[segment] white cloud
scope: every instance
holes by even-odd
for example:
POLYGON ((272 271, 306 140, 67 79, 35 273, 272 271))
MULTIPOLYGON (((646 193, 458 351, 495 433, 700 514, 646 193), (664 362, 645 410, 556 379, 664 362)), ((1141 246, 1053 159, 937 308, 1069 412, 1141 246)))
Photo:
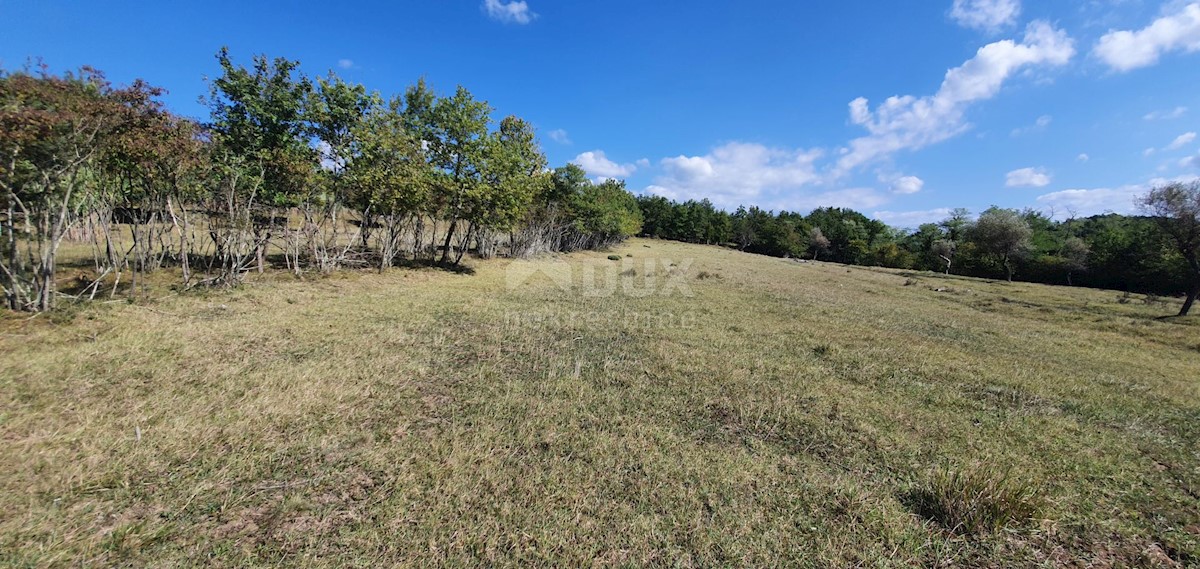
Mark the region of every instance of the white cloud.
POLYGON ((547 133, 548 138, 559 144, 568 145, 572 144, 572 142, 567 131, 563 129, 554 129, 547 133))
POLYGON ((707 197, 719 206, 732 208, 741 205, 757 205, 768 208, 767 200, 773 194, 798 190, 819 180, 814 163, 823 153, 818 150, 792 150, 771 148, 755 143, 731 142, 716 148, 702 156, 678 156, 661 160, 663 175, 656 179, 651 191, 675 199, 699 199, 707 197))
POLYGON ((1086 163, 1090 160, 1090 156, 1086 153, 1082 153, 1078 155, 1077 160, 1080 162, 1086 163))
POLYGON ((1163 149, 1167 151, 1177 150, 1189 144, 1195 140, 1198 134, 1194 132, 1187 132, 1176 137, 1169 145, 1163 149))
POLYGON ((1170 110, 1153 111, 1147 114, 1143 117, 1146 121, 1167 120, 1171 120, 1183 117, 1188 112, 1188 107, 1180 106, 1170 110))
POLYGON ((1128 214, 1137 212, 1136 199, 1154 187, 1171 182, 1189 182, 1200 178, 1194 176, 1171 179, 1156 178, 1145 183, 1122 186, 1117 188, 1071 189, 1055 192, 1039 196, 1036 202, 1052 207, 1067 209, 1081 216, 1090 216, 1110 212, 1124 214, 1128 214))
POLYGON ((350 69, 354 67, 354 61, 350 59, 339 59, 337 63, 338 67, 342 69, 350 69))
POLYGON ((1006 176, 1006 187, 1043 187, 1049 185, 1051 181, 1051 177, 1041 168, 1023 168, 1009 172, 1006 176))
POLYGON ((595 150, 581 153, 570 162, 579 166, 592 176, 607 179, 628 177, 638 170, 636 164, 619 164, 607 158, 604 152, 600 150, 595 150))
POLYGON ((891 183, 891 192, 898 194, 912 194, 920 192, 923 188, 925 183, 921 178, 914 176, 905 176, 894 179, 891 183))
POLYGON ((995 32, 1016 22, 1021 10, 1020 0, 954 0, 949 16, 960 25, 969 28, 991 32, 995 32))
POLYGON ((877 211, 872 214, 872 217, 894 227, 913 228, 925 223, 934 223, 945 219, 951 215, 952 208, 938 208, 930 210, 896 212, 894 211, 877 211))
POLYGON ((1173 51, 1193 52, 1200 50, 1200 2, 1193 2, 1182 6, 1177 12, 1164 15, 1143 29, 1134 31, 1126 30, 1111 31, 1100 38, 1092 52, 1115 71, 1124 72, 1156 64, 1163 54, 1173 51))
POLYGON ((1035 65, 1062 66, 1075 55, 1074 42, 1064 31, 1054 29, 1047 23, 1038 21, 1030 24, 1021 43, 1010 40, 997 41, 980 48, 975 56, 960 66, 947 72, 938 92, 931 96, 917 97, 909 95, 891 97, 872 112, 866 98, 857 98, 849 104, 851 122, 865 128, 869 135, 852 140, 838 162, 837 171, 843 173, 863 164, 901 150, 915 150, 946 140, 967 130, 970 126, 965 119, 965 112, 971 104, 994 97, 1008 78, 1024 67, 1035 65))
POLYGON ((1200 169, 1200 153, 1180 160, 1179 165, 1185 168, 1191 168, 1200 169))
POLYGON ((527 3, 523 0, 517 0, 506 2, 499 0, 484 0, 483 5, 484 9, 491 18, 505 23, 528 24, 538 15, 531 11, 527 3))
POLYGON ((1011 132, 1011 136, 1018 137, 1025 134, 1043 131, 1051 124, 1053 117, 1049 115, 1042 115, 1037 119, 1033 125, 1017 128, 1011 132))

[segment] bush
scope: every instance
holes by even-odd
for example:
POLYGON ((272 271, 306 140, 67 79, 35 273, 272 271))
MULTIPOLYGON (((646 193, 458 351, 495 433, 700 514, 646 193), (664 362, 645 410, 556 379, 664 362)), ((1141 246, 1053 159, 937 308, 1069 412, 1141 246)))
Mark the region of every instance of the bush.
POLYGON ((967 469, 945 468, 933 471, 925 484, 910 491, 905 498, 915 513, 937 523, 953 533, 960 535, 977 535, 993 532, 1006 527, 1027 525, 1041 510, 1041 502, 1037 489, 1032 482, 1014 477, 1010 469, 1001 471, 994 467, 978 465, 967 469))
POLYGON ((609 260, 616 261, 621 261, 622 259, 623 258, 619 255, 611 255, 607 256, 608 261, 609 260))

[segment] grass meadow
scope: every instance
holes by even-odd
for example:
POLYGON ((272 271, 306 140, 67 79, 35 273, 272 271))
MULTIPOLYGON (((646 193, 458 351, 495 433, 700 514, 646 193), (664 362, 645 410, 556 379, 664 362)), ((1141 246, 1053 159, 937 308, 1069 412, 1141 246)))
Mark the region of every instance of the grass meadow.
POLYGON ((49 315, 5 314, 0 321, 0 564, 7 566, 432 566, 1183 567, 1200 565, 1200 318, 1167 318, 1178 305, 1115 293, 761 257, 720 248, 634 239, 609 253, 588 252, 526 261, 471 261, 472 275, 429 268, 347 272, 301 280, 278 273, 254 275, 242 289, 180 292, 161 286, 143 299, 92 302, 49 315))

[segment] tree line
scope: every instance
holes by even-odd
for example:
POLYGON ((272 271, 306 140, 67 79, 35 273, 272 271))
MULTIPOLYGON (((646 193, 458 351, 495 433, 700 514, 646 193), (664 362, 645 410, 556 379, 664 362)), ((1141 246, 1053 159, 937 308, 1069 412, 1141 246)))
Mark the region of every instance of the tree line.
POLYGON ((1137 199, 1146 216, 1108 214, 1060 221, 1033 209, 1019 210, 992 207, 975 216, 965 209, 955 209, 941 222, 923 224, 913 231, 898 230, 851 209, 822 207, 806 215, 787 211, 774 212, 755 207, 739 207, 733 214, 717 208, 708 200, 676 202, 653 194, 637 198, 644 218, 643 235, 696 243, 721 244, 748 252, 781 257, 816 259, 846 264, 934 271, 970 276, 1111 289, 1159 295, 1184 295, 1186 299, 1180 314, 1186 315, 1200 293, 1200 182, 1166 184, 1137 199))
POLYGON ((221 73, 209 83, 207 121, 176 116, 159 100, 164 91, 141 80, 117 88, 91 67, 57 76, 43 65, 0 74, 0 274, 6 305, 12 310, 46 311, 68 292, 59 290, 59 253, 64 242, 88 250, 87 276, 68 294, 88 299, 135 284, 148 273, 167 267, 177 269, 184 286, 236 286, 248 273, 276 265, 298 274, 358 266, 385 269, 401 263, 460 264, 466 253, 483 257, 607 247, 639 232, 642 212, 622 181, 591 182, 576 165, 550 169, 530 123, 514 115, 493 121, 494 109, 461 86, 450 96, 439 95, 422 79, 390 99, 332 74, 314 78, 301 74, 298 61, 257 55, 248 66, 238 65, 224 48, 216 55, 221 73))

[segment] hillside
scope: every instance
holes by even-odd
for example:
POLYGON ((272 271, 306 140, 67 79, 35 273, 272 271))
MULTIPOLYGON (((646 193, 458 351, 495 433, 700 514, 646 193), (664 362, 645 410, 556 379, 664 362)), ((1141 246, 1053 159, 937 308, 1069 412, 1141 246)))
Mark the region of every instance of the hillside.
POLYGON ((4 315, 0 328, 0 565, 65 565, 250 566, 284 562, 305 566, 626 565, 706 566, 789 565, 1188 566, 1200 559, 1200 319, 1162 319, 1179 308, 1108 292, 786 260, 664 241, 634 240, 608 253, 580 253, 529 261, 471 261, 473 274, 417 269, 339 274, 307 283, 269 274, 231 292, 161 294, 154 302, 93 304, 64 315, 4 315), (961 504, 995 506, 979 528, 953 522, 957 498, 961 504))

